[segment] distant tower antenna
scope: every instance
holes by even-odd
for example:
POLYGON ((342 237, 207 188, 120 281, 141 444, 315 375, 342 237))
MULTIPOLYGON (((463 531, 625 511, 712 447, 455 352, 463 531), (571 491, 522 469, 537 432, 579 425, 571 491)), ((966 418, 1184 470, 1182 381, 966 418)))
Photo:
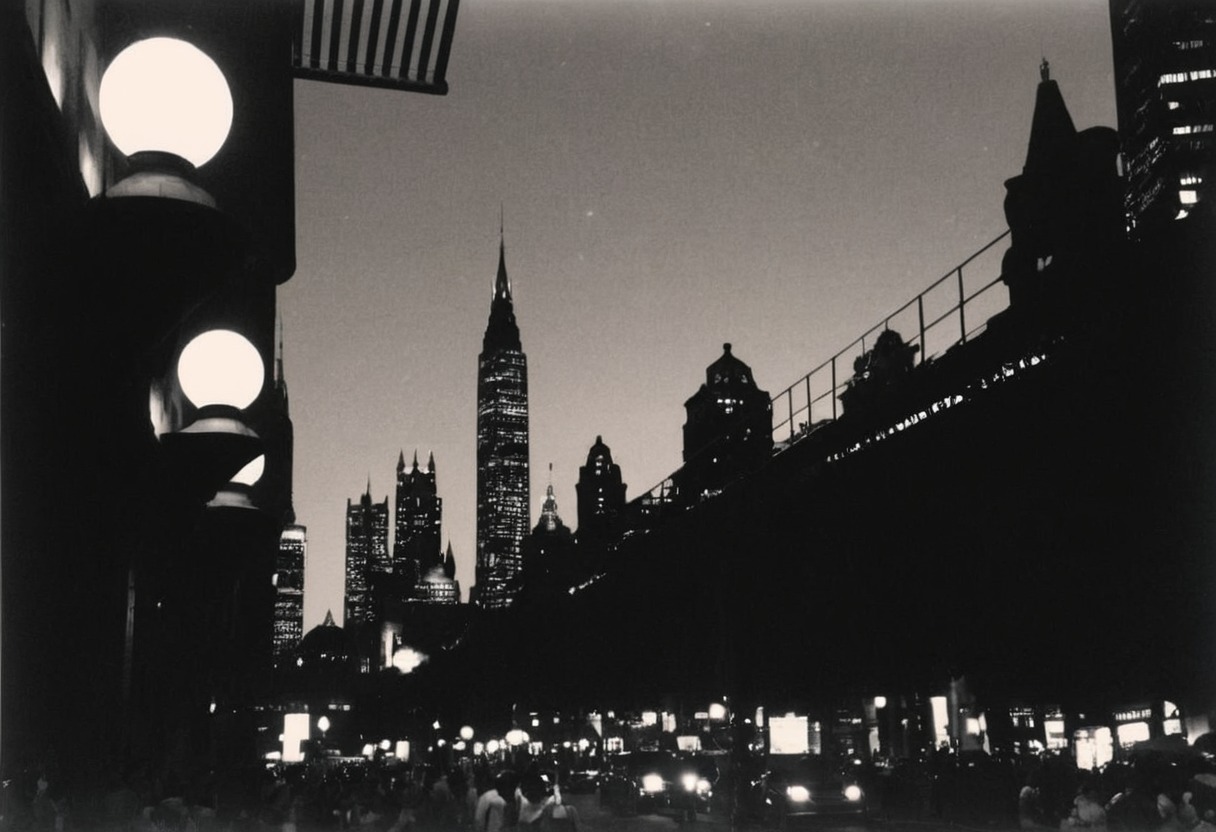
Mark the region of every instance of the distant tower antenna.
POLYGON ((1045 57, 1042 57, 1040 68, 1041 81, 1045 82, 1050 80, 1050 68, 1049 63, 1045 57))

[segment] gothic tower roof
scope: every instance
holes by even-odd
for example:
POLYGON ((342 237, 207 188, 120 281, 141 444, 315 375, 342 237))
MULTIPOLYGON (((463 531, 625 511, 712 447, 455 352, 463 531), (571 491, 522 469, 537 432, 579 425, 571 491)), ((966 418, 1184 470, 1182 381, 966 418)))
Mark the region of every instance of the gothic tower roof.
POLYGON ((596 440, 589 450, 586 463, 589 468, 594 465, 596 461, 602 459, 604 466, 611 466, 613 462, 610 448, 603 442, 602 435, 597 435, 596 440))
POLYGON ((1074 140, 1077 132, 1056 81, 1050 79, 1049 63, 1044 59, 1040 67, 1041 79, 1036 92, 1036 100, 1024 173, 1046 173, 1059 164, 1059 160, 1066 157, 1066 151, 1074 140))
POLYGON ((706 368, 706 386, 715 389, 725 386, 742 385, 754 388, 755 384, 750 367, 745 363, 733 355, 731 343, 724 343, 723 348, 723 355, 706 368))

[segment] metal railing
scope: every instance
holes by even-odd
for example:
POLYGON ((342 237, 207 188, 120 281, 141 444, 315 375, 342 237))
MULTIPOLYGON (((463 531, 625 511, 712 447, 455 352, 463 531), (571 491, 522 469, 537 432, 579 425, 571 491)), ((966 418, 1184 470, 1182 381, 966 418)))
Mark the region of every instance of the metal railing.
MULTIPOLYGON (((932 359, 982 332, 991 317, 1009 306, 1007 292, 991 292, 1002 283, 1000 261, 1004 251, 994 248, 1011 233, 1006 230, 842 349, 784 390, 771 397, 774 440, 793 439, 812 430, 818 424, 839 418, 842 412, 840 396, 853 376, 854 362, 870 349, 881 332, 894 328, 906 343, 918 347, 919 364, 932 359), (978 287, 973 274, 978 271, 982 276, 996 274, 978 287), (967 320, 983 322, 969 330, 967 320), (823 414, 818 423, 814 419, 819 412, 823 414)), ((671 475, 633 500, 644 516, 657 517, 677 499, 678 488, 671 475)))
POLYGON ((900 333, 906 344, 917 346, 920 364, 979 334, 986 326, 990 317, 1008 306, 1007 292, 990 292, 1001 284, 999 258, 1001 251, 993 252, 995 246, 1010 233, 1006 230, 906 303, 886 316, 849 344, 784 390, 772 396, 775 440, 792 439, 813 429, 818 423, 839 418, 842 412, 840 397, 854 373, 854 363, 872 346, 883 331, 893 329, 900 333), (983 275, 992 275, 992 265, 997 276, 977 287, 970 276, 978 271, 983 275), (968 269, 983 257, 982 267, 968 269), (968 321, 983 321, 969 330, 968 321), (988 262, 991 256, 997 256, 996 264, 988 262))

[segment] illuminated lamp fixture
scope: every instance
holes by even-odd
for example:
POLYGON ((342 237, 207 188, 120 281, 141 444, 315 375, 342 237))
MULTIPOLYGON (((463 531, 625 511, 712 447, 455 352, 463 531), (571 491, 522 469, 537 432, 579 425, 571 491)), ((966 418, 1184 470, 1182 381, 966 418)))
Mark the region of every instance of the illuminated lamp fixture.
POLYGON ((208 506, 214 508, 226 507, 233 508, 251 509, 255 507, 252 501, 252 488, 261 478, 265 469, 265 454, 260 454, 242 468, 229 482, 222 487, 212 500, 208 502, 208 506))
POLYGON ((202 333, 190 341, 180 354, 177 367, 178 379, 183 392, 193 405, 201 410, 216 406, 238 410, 246 408, 256 400, 264 385, 265 369, 261 356, 251 342, 241 334, 228 329, 214 329, 202 333))
POLYGON ((190 43, 176 38, 156 37, 134 42, 119 53, 108 66, 99 85, 99 107, 102 123, 111 141, 131 162, 132 174, 107 190, 107 196, 156 196, 198 202, 214 207, 214 199, 190 180, 195 169, 213 158, 226 141, 233 122, 233 99, 223 72, 209 56, 190 43))
POLYGON ((243 422, 240 411, 254 402, 263 388, 265 371, 262 359, 256 348, 243 336, 231 330, 213 329, 196 336, 181 352, 177 366, 178 381, 185 396, 198 410, 195 420, 177 432, 162 434, 161 441, 169 456, 178 481, 190 483, 204 499, 223 506, 251 507, 248 497, 249 488, 259 477, 257 459, 264 452, 258 435, 243 422))
POLYGON ((460 728, 459 735, 463 740, 468 741, 473 739, 474 735, 474 730, 471 726, 465 725, 460 728))

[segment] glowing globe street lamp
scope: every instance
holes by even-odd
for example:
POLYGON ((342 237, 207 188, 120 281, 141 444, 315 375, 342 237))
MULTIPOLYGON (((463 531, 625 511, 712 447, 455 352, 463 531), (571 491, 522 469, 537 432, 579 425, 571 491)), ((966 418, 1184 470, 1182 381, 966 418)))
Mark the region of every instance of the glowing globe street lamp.
POLYGON ((250 341, 239 333, 226 329, 212 329, 197 335, 181 350, 176 369, 178 382, 185 397, 197 410, 197 417, 181 430, 164 434, 160 440, 174 461, 178 476, 185 481, 197 483, 208 501, 228 482, 233 496, 224 503, 240 507, 248 503, 239 496, 260 477, 265 460, 260 439, 242 420, 240 412, 255 401, 264 386, 265 368, 260 354, 250 341))
POLYGON ((203 411, 210 407, 218 407, 243 410, 253 403, 264 386, 265 367, 260 354, 250 341, 239 333, 226 329, 211 329, 193 338, 182 351, 178 359, 177 372, 182 391, 194 406, 203 411))
POLYGON ((225 142, 233 122, 233 102, 226 79, 215 61, 192 44, 176 38, 155 37, 135 42, 120 52, 106 69, 100 84, 99 105, 103 125, 116 147, 128 156, 147 151, 172 152, 197 167, 212 159, 225 142))
POLYGON ((131 332, 148 351, 161 348, 185 311, 195 307, 239 273, 250 249, 249 233, 217 206, 216 201, 196 180, 197 167, 208 163, 224 145, 234 122, 233 100, 226 77, 214 60, 195 46, 179 38, 153 37, 130 43, 113 58, 103 72, 98 93, 98 109, 108 142, 126 159, 126 175, 89 203, 87 227, 99 270, 110 275, 104 284, 123 307, 134 311, 127 322, 131 332))
POLYGON ((211 160, 224 144, 233 124, 233 100, 224 74, 210 57, 190 43, 176 38, 156 37, 134 42, 118 54, 108 66, 100 83, 99 106, 102 123, 113 145, 127 157, 133 173, 106 191, 109 197, 143 196, 175 199, 215 207, 215 200, 192 180, 195 169, 211 160))

